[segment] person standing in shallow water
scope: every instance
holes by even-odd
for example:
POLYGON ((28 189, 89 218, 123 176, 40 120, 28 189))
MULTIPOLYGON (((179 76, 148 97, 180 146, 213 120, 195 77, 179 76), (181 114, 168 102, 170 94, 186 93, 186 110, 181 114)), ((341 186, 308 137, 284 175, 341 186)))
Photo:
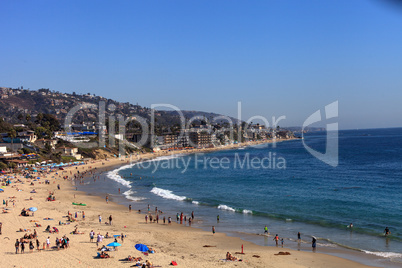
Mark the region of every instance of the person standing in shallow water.
POLYGON ((264 230, 264 234, 268 235, 269 234, 267 225, 265 225, 264 230))
POLYGON ((301 234, 299 231, 297 235, 298 239, 299 244, 301 241, 301 234))
POLYGON ((278 246, 279 238, 279 237, 277 233, 273 240, 275 240, 276 244, 276 246, 278 246))
POLYGON ((317 241, 315 237, 313 235, 312 240, 312 246, 314 252, 316 249, 316 241, 317 241))
POLYGON ((386 227, 384 231, 386 237, 387 236, 391 234, 391 233, 388 227, 386 227))

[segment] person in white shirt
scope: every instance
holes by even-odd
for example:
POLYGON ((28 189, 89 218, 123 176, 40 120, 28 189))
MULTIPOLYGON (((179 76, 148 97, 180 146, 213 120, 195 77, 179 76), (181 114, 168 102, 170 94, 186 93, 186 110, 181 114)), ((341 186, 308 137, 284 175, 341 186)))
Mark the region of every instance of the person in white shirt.
POLYGON ((91 230, 90 235, 90 242, 93 242, 94 236, 95 234, 93 230, 91 230))

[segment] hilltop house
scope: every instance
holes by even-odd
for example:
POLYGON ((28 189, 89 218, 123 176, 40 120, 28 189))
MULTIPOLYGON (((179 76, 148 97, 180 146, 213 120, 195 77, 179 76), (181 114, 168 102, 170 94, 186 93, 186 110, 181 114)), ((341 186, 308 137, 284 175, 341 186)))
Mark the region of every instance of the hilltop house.
POLYGON ((6 153, 7 153, 7 147, 5 146, 0 146, 0 155, 6 153))
POLYGON ((57 150, 58 151, 62 153, 62 156, 70 156, 76 158, 78 160, 82 159, 82 155, 80 154, 78 154, 78 148, 68 147, 62 147, 57 150))
POLYGON ((57 140, 47 139, 38 139, 40 140, 36 140, 35 145, 40 148, 43 149, 47 146, 45 145, 50 145, 50 148, 53 150, 55 150, 55 145, 57 144, 57 140))

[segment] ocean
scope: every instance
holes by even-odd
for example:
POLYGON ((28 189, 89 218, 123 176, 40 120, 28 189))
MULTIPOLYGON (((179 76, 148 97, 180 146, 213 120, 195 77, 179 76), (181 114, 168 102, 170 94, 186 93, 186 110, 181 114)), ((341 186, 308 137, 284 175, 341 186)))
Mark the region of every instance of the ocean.
MULTIPOLYGON (((277 234, 284 239, 285 247, 302 250, 311 250, 311 237, 315 236, 318 241, 317 251, 357 260, 366 264, 382 266, 402 266, 402 128, 387 129, 349 130, 339 132, 339 165, 335 167, 330 166, 311 155, 303 146, 302 140, 283 141, 275 145, 267 144, 230 150, 225 150, 208 153, 169 156, 121 167, 106 174, 107 182, 94 187, 93 182, 80 186, 80 190, 95 191, 99 194, 109 194, 112 200, 125 204, 132 203, 133 209, 146 210, 149 203, 152 210, 156 206, 174 220, 176 213, 182 212, 189 217, 194 210, 195 220, 192 226, 210 230, 213 224, 219 232, 224 232, 232 236, 237 236, 260 245, 274 246, 273 236, 277 234), (263 236, 265 224, 269 227, 270 237, 263 236), (391 234, 387 237, 383 236, 385 227, 389 227, 391 234), (297 243, 297 232, 301 233, 302 243, 297 243), (117 188, 121 188, 122 195, 117 195, 117 188), (349 223, 353 223, 353 228, 348 228, 349 223)), ((304 134, 304 141, 308 146, 324 153, 327 139, 325 131, 304 134)))

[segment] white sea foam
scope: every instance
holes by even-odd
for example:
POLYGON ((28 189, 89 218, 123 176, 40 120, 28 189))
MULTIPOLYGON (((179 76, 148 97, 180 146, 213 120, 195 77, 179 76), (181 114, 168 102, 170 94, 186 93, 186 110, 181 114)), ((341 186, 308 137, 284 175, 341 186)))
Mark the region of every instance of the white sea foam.
POLYGON ((132 195, 136 193, 136 191, 134 191, 130 189, 130 190, 124 192, 123 195, 128 199, 134 201, 138 201, 146 199, 141 197, 136 197, 132 195))
POLYGON ((225 210, 235 212, 235 209, 230 207, 226 205, 220 205, 216 208, 223 210, 225 210))
POLYGON ((363 250, 364 253, 365 251, 365 253, 374 255, 386 258, 402 258, 402 254, 401 253, 389 252, 375 252, 363 250))
POLYGON ((199 202, 197 201, 192 201, 192 205, 193 204, 199 205, 199 202))
POLYGON ((241 212, 244 214, 252 214, 252 211, 251 210, 247 210, 245 209, 241 212))
POLYGON ((129 188, 131 188, 130 182, 124 179, 118 174, 119 172, 119 171, 133 167, 136 164, 129 164, 131 165, 126 165, 108 172, 107 175, 108 178, 113 180, 129 188))
MULTIPOLYGON (((320 247, 328 247, 335 248, 338 246, 336 244, 324 243, 318 243, 316 244, 320 247)), ((306 242, 309 243, 311 242, 306 242)))
POLYGON ((154 193, 154 194, 166 199, 171 199, 181 201, 183 201, 187 198, 184 196, 180 196, 173 194, 173 192, 169 190, 162 189, 160 188, 154 187, 150 192, 154 193))

